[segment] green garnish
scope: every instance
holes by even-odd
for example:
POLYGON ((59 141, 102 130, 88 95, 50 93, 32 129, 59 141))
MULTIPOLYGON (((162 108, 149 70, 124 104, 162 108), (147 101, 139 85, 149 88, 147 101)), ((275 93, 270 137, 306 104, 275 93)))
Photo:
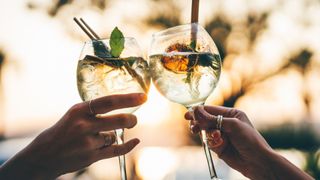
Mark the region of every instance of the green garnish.
MULTIPOLYGON (((185 83, 189 83, 190 85, 191 81, 191 76, 193 76, 194 71, 195 70, 191 69, 187 72, 187 77, 184 79, 185 83)), ((196 49, 196 39, 193 39, 188 46, 192 51, 193 52, 197 52, 196 49)), ((189 57, 191 59, 188 61, 192 61, 193 58, 189 57)), ((189 67, 189 64, 188 65, 189 67)))
POLYGON ((146 93, 148 90, 148 88, 142 78, 132 67, 135 62, 143 60, 141 57, 133 57, 121 58, 119 57, 121 54, 124 48, 125 39, 121 31, 116 27, 115 27, 111 34, 110 41, 109 40, 110 49, 100 40, 93 40, 92 43, 93 43, 94 55, 96 56, 86 55, 84 59, 90 60, 96 62, 94 63, 104 64, 111 67, 115 69, 119 69, 123 71, 124 71, 124 69, 137 81, 144 90, 146 93))
POLYGON ((124 48, 124 45, 125 39, 121 31, 116 27, 115 27, 111 34, 111 35, 109 43, 111 50, 100 40, 94 40, 92 41, 93 45, 94 53, 97 57, 104 58, 109 58, 113 57, 114 58, 118 58, 122 52, 124 48))
POLYGON ((119 57, 124 48, 124 44, 125 40, 123 35, 121 31, 116 27, 115 27, 111 34, 110 41, 109 43, 111 48, 111 55, 114 57, 119 57))
POLYGON ((192 40, 189 46, 193 51, 194 52, 196 52, 196 40, 192 40))

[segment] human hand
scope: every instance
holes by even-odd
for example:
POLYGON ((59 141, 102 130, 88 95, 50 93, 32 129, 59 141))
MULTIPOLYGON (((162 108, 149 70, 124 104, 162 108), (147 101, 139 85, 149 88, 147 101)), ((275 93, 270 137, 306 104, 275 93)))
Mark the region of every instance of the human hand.
POLYGON ((202 130, 206 130, 210 148, 231 167, 237 170, 250 179, 286 179, 290 180, 295 179, 299 180, 302 179, 308 180, 313 178, 299 169, 287 160, 278 154, 271 148, 260 134, 252 125, 245 113, 239 110, 232 108, 228 108, 216 106, 199 106, 194 109, 194 112, 188 112, 185 114, 185 118, 191 121, 191 129, 193 133, 198 133, 202 130), (217 130, 217 116, 222 114, 223 118, 221 129, 217 130))
POLYGON ((239 171, 245 175, 251 177, 252 175, 250 167, 257 167, 259 163, 264 162, 264 152, 269 152, 271 148, 259 133, 253 127, 245 113, 237 109, 214 106, 199 106, 194 109, 193 115, 190 111, 185 114, 186 120, 191 120, 192 128, 193 133, 198 133, 202 129, 207 130, 208 143, 209 147, 222 159, 233 168, 239 171), (223 116, 222 132, 216 129, 217 120, 216 122, 218 114, 223 116), (192 118, 194 113, 194 119, 192 118))
POLYGON ((19 179, 20 176, 24 179, 48 179, 55 178, 62 174, 74 171, 86 167, 95 162, 102 159, 118 156, 125 154, 132 150, 140 141, 136 138, 128 141, 121 145, 112 145, 115 141, 115 135, 112 133, 101 133, 101 132, 124 128, 131 128, 135 126, 137 122, 137 118, 131 114, 118 114, 101 117, 96 117, 91 111, 101 115, 116 109, 131 107, 140 105, 146 101, 146 95, 138 93, 136 94, 112 95, 92 100, 89 106, 89 102, 85 102, 77 104, 70 108, 67 112, 55 125, 44 131, 37 137, 24 149, 2 167, 0 173, 0 177, 8 177, 5 179, 19 179), (19 176, 19 171, 21 171, 19 176))

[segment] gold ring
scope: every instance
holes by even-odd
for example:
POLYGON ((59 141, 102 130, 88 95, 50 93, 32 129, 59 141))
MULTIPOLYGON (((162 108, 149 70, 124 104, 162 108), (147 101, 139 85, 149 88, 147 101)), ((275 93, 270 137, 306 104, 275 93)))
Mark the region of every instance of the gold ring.
POLYGON ((221 130, 222 129, 222 125, 223 117, 222 115, 218 115, 217 118, 217 120, 216 129, 221 130))

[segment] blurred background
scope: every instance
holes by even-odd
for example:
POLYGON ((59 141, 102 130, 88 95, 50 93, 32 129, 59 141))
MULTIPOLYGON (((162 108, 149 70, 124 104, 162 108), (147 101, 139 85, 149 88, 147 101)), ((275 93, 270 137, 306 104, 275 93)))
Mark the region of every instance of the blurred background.
MULTIPOLYGON (((238 108, 246 112, 256 128, 260 131, 272 147, 296 165, 316 178, 320 179, 320 52, 320 0, 315 0, 200 0, 199 24, 203 25, 215 41, 223 59, 223 69, 219 85, 206 102, 209 105, 221 105, 238 108)), ((86 36, 73 21, 72 17, 83 17, 101 37, 108 37, 114 27, 118 26, 125 35, 135 37, 143 50, 146 58, 152 33, 177 25, 190 22, 191 0, 70 0, 22 0, 8 1, 0 0, 0 163, 4 162, 31 141, 38 133, 54 124, 72 105, 81 101, 76 86, 76 72, 77 62, 84 42, 88 40, 86 36)), ((170 180, 179 179, 208 179, 209 173, 199 139, 189 133, 188 124, 183 117, 186 110, 180 105, 169 102, 151 87, 148 102, 135 113, 139 119, 137 127, 126 131, 126 138, 139 137, 142 142, 137 148, 127 155, 128 162, 127 167, 130 179, 170 180)), ((59 179, 120 179, 117 157, 101 161, 80 172, 64 175, 59 179)), ((218 175, 223 179, 247 179, 215 157, 218 175)))

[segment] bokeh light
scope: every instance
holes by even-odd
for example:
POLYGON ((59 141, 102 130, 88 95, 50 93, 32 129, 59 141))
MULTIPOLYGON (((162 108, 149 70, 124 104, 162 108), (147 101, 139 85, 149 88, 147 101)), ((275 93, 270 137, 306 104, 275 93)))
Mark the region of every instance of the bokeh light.
MULTIPOLYGON (((273 147, 283 149, 279 151, 299 167, 320 178, 320 168, 311 170, 313 158, 319 148, 300 147, 303 141, 312 140, 303 138, 313 136, 316 140, 320 138, 320 0, 271 0, 267 1, 261 0, 250 1, 244 0, 200 0, 199 22, 214 39, 223 58, 223 68, 219 84, 206 103, 210 105, 221 105, 238 108, 244 111, 273 147), (287 123, 301 130, 290 129, 279 134, 284 136, 295 131, 301 140, 285 139, 279 144, 275 143, 276 136, 271 131, 287 127, 287 123), (290 146, 297 143, 296 147, 290 146)), ((67 0, 17 0, 13 1, 0 1, 0 139, 0 147, 4 147, 0 154, 0 161, 10 157, 37 134, 55 123, 72 105, 81 101, 76 86, 76 66, 84 42, 88 39, 72 20, 73 17, 82 17, 103 37, 108 37, 112 29, 117 26, 128 36, 135 37, 147 57, 152 34, 156 32, 172 26, 188 23, 190 19, 191 0, 161 0, 81 0, 77 1, 67 0)), ((198 168, 197 156, 187 156, 189 152, 202 152, 198 138, 189 134, 188 123, 184 119, 185 108, 180 105, 168 101, 152 86, 148 95, 148 101, 135 113, 139 119, 136 127, 127 131, 126 140, 135 137, 141 138, 141 144, 132 152, 127 155, 132 179, 182 179, 187 176, 178 176, 182 172, 192 176, 192 170, 198 168), (182 168, 181 157, 177 152, 185 155, 191 159, 186 169, 182 168), (157 165, 155 161, 164 161, 157 165)), ((83 179, 113 179, 120 174, 104 173, 102 169, 107 168, 117 171, 117 161, 113 159, 100 162, 93 165, 82 175, 83 179)), ((217 167, 228 179, 244 179, 241 175, 236 173, 221 163, 217 167)), ((197 170, 195 177, 208 177, 206 166, 201 166, 205 171, 197 170)), ((75 175, 70 173, 61 179, 72 179, 75 175)), ((312 147, 320 147, 315 140, 312 147)), ((318 159, 316 167, 320 167, 318 159)))

